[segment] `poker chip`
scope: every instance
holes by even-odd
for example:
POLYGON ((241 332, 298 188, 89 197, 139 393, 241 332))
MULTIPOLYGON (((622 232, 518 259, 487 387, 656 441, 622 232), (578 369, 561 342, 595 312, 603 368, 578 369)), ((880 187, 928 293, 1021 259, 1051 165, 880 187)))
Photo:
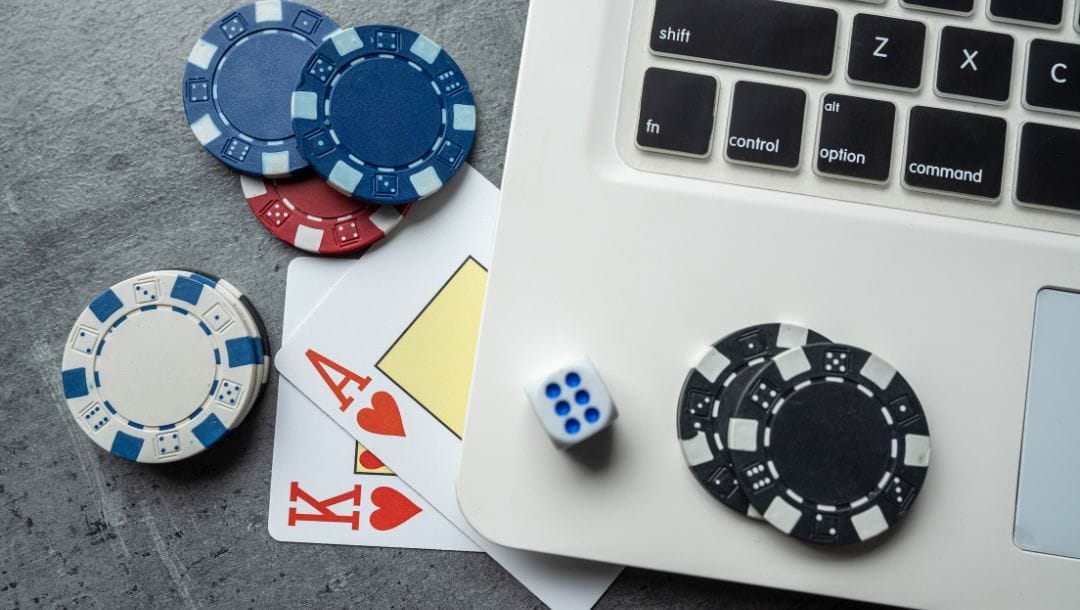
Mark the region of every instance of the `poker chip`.
POLYGON ((817 332, 795 325, 774 323, 748 327, 731 334, 712 345, 700 361, 687 375, 680 395, 678 411, 678 430, 684 456, 693 475, 710 494, 726 506, 744 515, 759 517, 742 491, 725 444, 725 432, 735 404, 729 397, 739 395, 738 388, 746 384, 746 374, 770 360, 775 355, 793 347, 829 341, 817 332))
POLYGON ((172 270, 193 280, 211 287, 228 300, 237 312, 237 317, 247 330, 248 334, 259 338, 259 348, 262 355, 257 370, 255 388, 242 410, 238 421, 242 421, 259 401, 270 377, 270 341, 266 326, 251 300, 249 299, 236 287, 217 276, 203 271, 195 271, 188 269, 172 270))
POLYGON ((283 241, 300 249, 317 254, 346 254, 367 248, 395 229, 409 212, 410 204, 400 206, 378 205, 358 200, 334 190, 322 177, 312 176, 275 181, 245 176, 241 176, 241 186, 250 208, 262 224, 274 235, 283 241))
POLYGON ((269 354, 272 350, 267 329, 261 316, 250 299, 231 283, 215 275, 201 271, 188 269, 173 270, 214 288, 231 301, 240 314, 248 314, 239 316, 252 335, 257 334, 261 341, 262 359, 260 365, 262 372, 260 385, 252 402, 257 402, 269 378, 271 367, 269 354))
POLYGON ((269 355, 272 348, 265 322, 249 298, 234 286, 225 280, 204 274, 200 274, 204 277, 214 279, 216 288, 232 295, 234 299, 238 300, 240 307, 249 314, 254 324, 254 329, 261 341, 262 359, 261 363, 264 371, 261 380, 262 386, 266 384, 272 367, 269 355))
POLYGON ((729 424, 727 439, 731 458, 741 486, 753 506, 777 529, 800 540, 824 544, 846 544, 869 540, 885 532, 910 510, 923 484, 931 456, 928 422, 914 390, 897 370, 881 358, 859 348, 840 344, 823 343, 794 348, 778 355, 759 369, 741 396, 729 424))
POLYGON ((165 463, 190 457, 217 443, 246 417, 269 366, 262 338, 254 330, 246 312, 204 278, 177 271, 157 271, 134 277, 114 285, 92 301, 77 319, 65 346, 62 368, 62 387, 69 410, 84 432, 98 445, 121 458, 143 463, 165 463))
POLYGON ((262 356, 259 367, 259 373, 255 390, 252 394, 250 402, 241 419, 245 417, 247 412, 260 400, 269 378, 272 367, 270 360, 271 345, 268 332, 261 316, 248 297, 230 283, 219 277, 199 271, 187 270, 190 277, 211 286, 232 301, 239 314, 247 314, 238 316, 243 320, 250 335, 259 337, 262 356))
POLYGON ((216 158, 229 167, 248 174, 277 177, 289 175, 308 166, 307 161, 298 153, 290 115, 290 97, 298 77, 315 48, 340 28, 333 20, 312 7, 288 1, 267 0, 252 3, 229 12, 212 24, 194 46, 188 58, 183 82, 183 102, 188 123, 200 143, 216 158))
POLYGON ((300 150, 316 171, 340 192, 380 204, 401 204, 417 201, 435 193, 458 172, 471 149, 475 137, 476 113, 472 93, 461 69, 441 47, 428 38, 408 29, 382 25, 373 25, 341 30, 322 44, 304 67, 291 101, 293 127, 300 150))

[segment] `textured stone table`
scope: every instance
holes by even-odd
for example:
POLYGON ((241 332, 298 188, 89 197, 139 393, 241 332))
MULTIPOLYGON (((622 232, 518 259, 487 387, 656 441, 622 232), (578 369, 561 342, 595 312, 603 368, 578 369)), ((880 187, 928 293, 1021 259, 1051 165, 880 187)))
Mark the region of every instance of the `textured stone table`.
MULTIPOLYGON (((182 72, 190 48, 212 20, 237 3, 38 0, 4 0, 0 32, 0 205, 0 560, 0 608, 25 607, 363 606, 370 607, 460 606, 531 607, 539 603, 485 555, 287 544, 271 540, 266 525, 276 390, 275 380, 240 430, 219 447, 191 460, 163 467, 135 466, 106 454, 87 440, 68 413, 60 392, 59 371, 64 340, 77 314, 102 288, 131 275, 156 268, 189 267, 225 276, 251 296, 265 318, 275 345, 279 344, 287 262, 299 254, 266 232, 247 209, 236 176, 203 151, 185 124, 180 97, 182 72)), ((471 162, 491 181, 500 182, 527 6, 525 0, 324 0, 319 6, 343 25, 380 22, 400 24, 424 32, 448 48, 468 74, 480 109, 481 128, 471 162)), ((628 569, 603 599, 600 606, 711 606, 733 608, 853 608, 847 602, 628 569)))

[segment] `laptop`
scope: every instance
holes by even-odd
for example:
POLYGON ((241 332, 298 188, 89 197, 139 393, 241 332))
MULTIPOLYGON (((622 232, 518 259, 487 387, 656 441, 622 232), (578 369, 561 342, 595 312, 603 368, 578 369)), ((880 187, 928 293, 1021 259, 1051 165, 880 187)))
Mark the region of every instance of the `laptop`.
POLYGON ((1080 11, 1075 0, 533 0, 530 9, 458 487, 462 511, 480 533, 497 543, 521 549, 711 578, 905 606, 969 608, 1074 607, 1080 596, 1080 399, 1073 382, 1080 370, 1080 63, 1080 11), (862 347, 893 364, 920 397, 929 426, 933 454, 918 500, 892 529, 869 542, 849 545, 810 544, 728 509, 705 491, 688 469, 676 426, 682 382, 713 342, 744 326, 775 322, 808 327, 837 341, 862 347), (574 452, 556 450, 532 411, 522 388, 581 354, 593 360, 620 412, 610 431, 574 452))

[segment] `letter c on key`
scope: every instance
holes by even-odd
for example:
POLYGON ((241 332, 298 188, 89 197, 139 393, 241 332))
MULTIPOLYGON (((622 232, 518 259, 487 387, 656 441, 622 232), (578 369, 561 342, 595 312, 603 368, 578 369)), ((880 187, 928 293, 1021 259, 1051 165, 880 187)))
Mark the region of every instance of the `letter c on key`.
POLYGON ((1053 81, 1059 84, 1063 84, 1067 82, 1067 78, 1063 76, 1059 76, 1059 72, 1068 70, 1068 65, 1061 63, 1056 63, 1051 69, 1051 77, 1053 81))

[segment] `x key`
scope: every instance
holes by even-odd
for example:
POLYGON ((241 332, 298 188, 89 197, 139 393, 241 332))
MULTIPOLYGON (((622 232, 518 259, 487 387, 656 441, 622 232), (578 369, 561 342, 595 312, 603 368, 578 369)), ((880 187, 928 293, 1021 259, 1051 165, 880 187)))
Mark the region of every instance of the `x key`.
POLYGON ((962 49, 964 56, 964 61, 961 66, 961 70, 970 69, 976 72, 978 71, 978 67, 975 61, 980 51, 978 50, 970 50, 965 48, 962 49))
POLYGON ((939 52, 936 83, 938 95, 1001 104, 1006 103, 1010 98, 1013 66, 1014 40, 1010 35, 949 26, 942 30, 939 52))

